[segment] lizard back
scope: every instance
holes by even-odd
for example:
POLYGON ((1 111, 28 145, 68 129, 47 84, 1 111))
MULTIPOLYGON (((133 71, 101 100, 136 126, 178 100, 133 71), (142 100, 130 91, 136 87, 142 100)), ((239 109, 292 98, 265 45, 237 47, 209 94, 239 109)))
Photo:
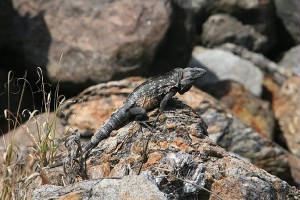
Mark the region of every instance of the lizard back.
POLYGON ((131 94, 127 97, 126 104, 133 106, 139 106, 145 109, 146 110, 150 110, 158 106, 165 95, 169 92, 171 88, 177 87, 178 81, 178 74, 176 70, 173 70, 163 75, 157 76, 143 83, 136 88, 134 90, 131 94))

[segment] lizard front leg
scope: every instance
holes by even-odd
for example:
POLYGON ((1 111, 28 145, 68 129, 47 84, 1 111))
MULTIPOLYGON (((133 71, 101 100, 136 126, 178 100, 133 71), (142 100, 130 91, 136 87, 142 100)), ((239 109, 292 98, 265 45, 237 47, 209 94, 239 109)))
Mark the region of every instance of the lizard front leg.
POLYGON ((171 89, 164 97, 160 103, 159 112, 155 120, 155 124, 157 122, 159 117, 161 114, 165 109, 169 100, 177 93, 177 89, 173 88, 175 89, 171 89))

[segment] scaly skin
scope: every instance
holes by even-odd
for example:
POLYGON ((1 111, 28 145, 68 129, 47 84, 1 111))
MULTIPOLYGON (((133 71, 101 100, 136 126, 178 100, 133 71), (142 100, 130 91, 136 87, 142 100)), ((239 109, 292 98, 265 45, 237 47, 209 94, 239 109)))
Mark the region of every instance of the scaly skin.
MULTIPOLYGON (((113 113, 111 117, 100 129, 92 138, 82 149, 82 151, 78 157, 82 155, 93 148, 102 140, 108 137, 113 130, 116 130, 126 125, 131 121, 138 120, 143 120, 148 119, 147 112, 148 111, 158 107, 159 107, 160 114, 164 109, 169 99, 173 97, 177 92, 182 94, 189 90, 194 82, 205 74, 206 70, 199 68, 177 68, 163 75, 155 77, 150 80, 143 83, 139 86, 128 96, 126 101, 123 106, 113 113)), ((61 162, 50 165, 50 168, 62 165, 62 162, 61 162)))

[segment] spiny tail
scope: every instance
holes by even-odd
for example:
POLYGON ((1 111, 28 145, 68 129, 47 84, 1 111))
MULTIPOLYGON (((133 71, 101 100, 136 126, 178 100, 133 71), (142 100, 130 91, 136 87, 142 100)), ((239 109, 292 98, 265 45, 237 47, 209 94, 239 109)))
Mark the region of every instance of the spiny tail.
POLYGON ((121 109, 119 110, 111 116, 111 117, 100 129, 97 134, 93 136, 89 142, 84 146, 82 150, 82 154, 88 151, 96 146, 99 142, 108 137, 113 130, 116 130, 123 125, 126 120, 125 113, 123 110, 124 109, 121 109))

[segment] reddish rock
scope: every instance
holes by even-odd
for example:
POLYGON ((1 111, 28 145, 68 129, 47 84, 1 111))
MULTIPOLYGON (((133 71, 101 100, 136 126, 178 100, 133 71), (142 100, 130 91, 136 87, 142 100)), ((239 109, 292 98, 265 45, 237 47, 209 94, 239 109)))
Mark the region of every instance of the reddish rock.
POLYGON ((273 79, 268 76, 266 76, 265 75, 263 84, 265 88, 266 88, 269 93, 270 96, 267 97, 272 100, 273 103, 273 99, 279 98, 278 97, 278 93, 280 88, 280 85, 277 84, 273 79))
MULTIPOLYGON (((28 199, 57 198, 71 196, 77 191, 82 194, 82 198, 109 199, 120 199, 116 195, 123 199, 149 199, 141 196, 145 190, 145 184, 148 188, 146 196, 152 195, 150 199, 159 199, 158 194, 162 194, 163 199, 184 199, 188 198, 219 199, 244 199, 248 198, 255 199, 295 199, 300 198, 300 191, 278 178, 257 167, 234 154, 228 152, 217 145, 205 135, 206 127, 200 116, 187 106, 176 100, 172 100, 166 110, 161 115, 154 131, 150 132, 147 128, 138 129, 138 123, 132 122, 118 130, 116 134, 102 141, 92 150, 88 165, 88 169, 94 166, 103 169, 103 164, 107 163, 113 169, 109 175, 100 179, 94 180, 80 181, 66 186, 48 185, 41 186, 33 180, 40 180, 39 176, 31 178, 36 189, 31 193, 23 186, 27 183, 20 182, 16 190, 17 197, 24 193, 28 194, 28 199), (157 149, 163 142, 166 150, 157 149), (147 177, 142 182, 138 182, 142 177, 147 177), (173 124, 173 128, 166 128, 169 124, 173 124), (127 198, 123 197, 125 192, 127 198), (141 168, 141 175, 138 174, 141 168), (135 191, 139 194, 134 195, 135 191)), ((53 171, 58 169, 45 169, 46 173, 53 174, 52 180, 63 179, 58 172, 56 178, 53 171)), ((155 119, 157 112, 150 112, 150 119, 155 119)))
POLYGON ((300 96, 300 77, 291 77, 281 87, 277 97, 274 99, 273 108, 275 115, 279 122, 280 127, 283 133, 283 137, 285 138, 287 146, 292 153, 300 158, 300 139, 299 135, 300 131, 300 106, 299 102, 300 96))
MULTIPOLYGON (((297 169, 292 165, 296 164, 289 161, 288 156, 291 155, 279 146, 263 137, 254 130, 232 114, 232 112, 224 105, 209 95, 193 87, 192 89, 183 95, 177 95, 180 99, 193 108, 201 115, 208 126, 209 137, 219 145, 228 150, 247 158, 256 165, 279 177, 292 183, 300 180, 300 177, 293 177, 290 170, 297 169)), ((73 128, 82 131, 88 129, 94 132, 102 125, 102 123, 110 117, 110 113, 124 102, 127 95, 137 86, 144 81, 144 79, 134 78, 111 82, 103 84, 99 84, 89 88, 84 91, 78 96, 66 103, 62 110, 65 114, 66 125, 73 128), (106 102, 104 105, 96 102, 106 102), (81 112, 84 108, 85 112, 81 112)), ((171 144, 175 147, 181 146, 185 151, 189 151, 184 142, 178 141, 171 144)), ((175 127, 175 123, 168 123, 165 128, 171 130, 175 127)), ((110 159, 109 154, 102 154, 103 159, 107 156, 106 162, 110 159)), ((141 145, 137 145, 133 150, 141 151, 141 145)), ((166 144, 160 142, 161 148, 167 149, 166 144)), ((110 135, 115 136, 118 131, 113 131, 110 135)), ((196 131, 192 127, 190 130, 191 134, 196 131)), ((134 161, 127 160, 129 164, 134 161)), ((136 125, 135 129, 139 129, 136 125)))
POLYGON ((264 137, 267 139, 271 140, 273 139, 274 117, 271 110, 271 107, 268 102, 262 100, 255 96, 248 90, 240 84, 236 82, 232 81, 223 81, 213 85, 207 86, 203 89, 218 99, 228 107, 238 117, 243 120, 246 124, 250 126, 264 137))

